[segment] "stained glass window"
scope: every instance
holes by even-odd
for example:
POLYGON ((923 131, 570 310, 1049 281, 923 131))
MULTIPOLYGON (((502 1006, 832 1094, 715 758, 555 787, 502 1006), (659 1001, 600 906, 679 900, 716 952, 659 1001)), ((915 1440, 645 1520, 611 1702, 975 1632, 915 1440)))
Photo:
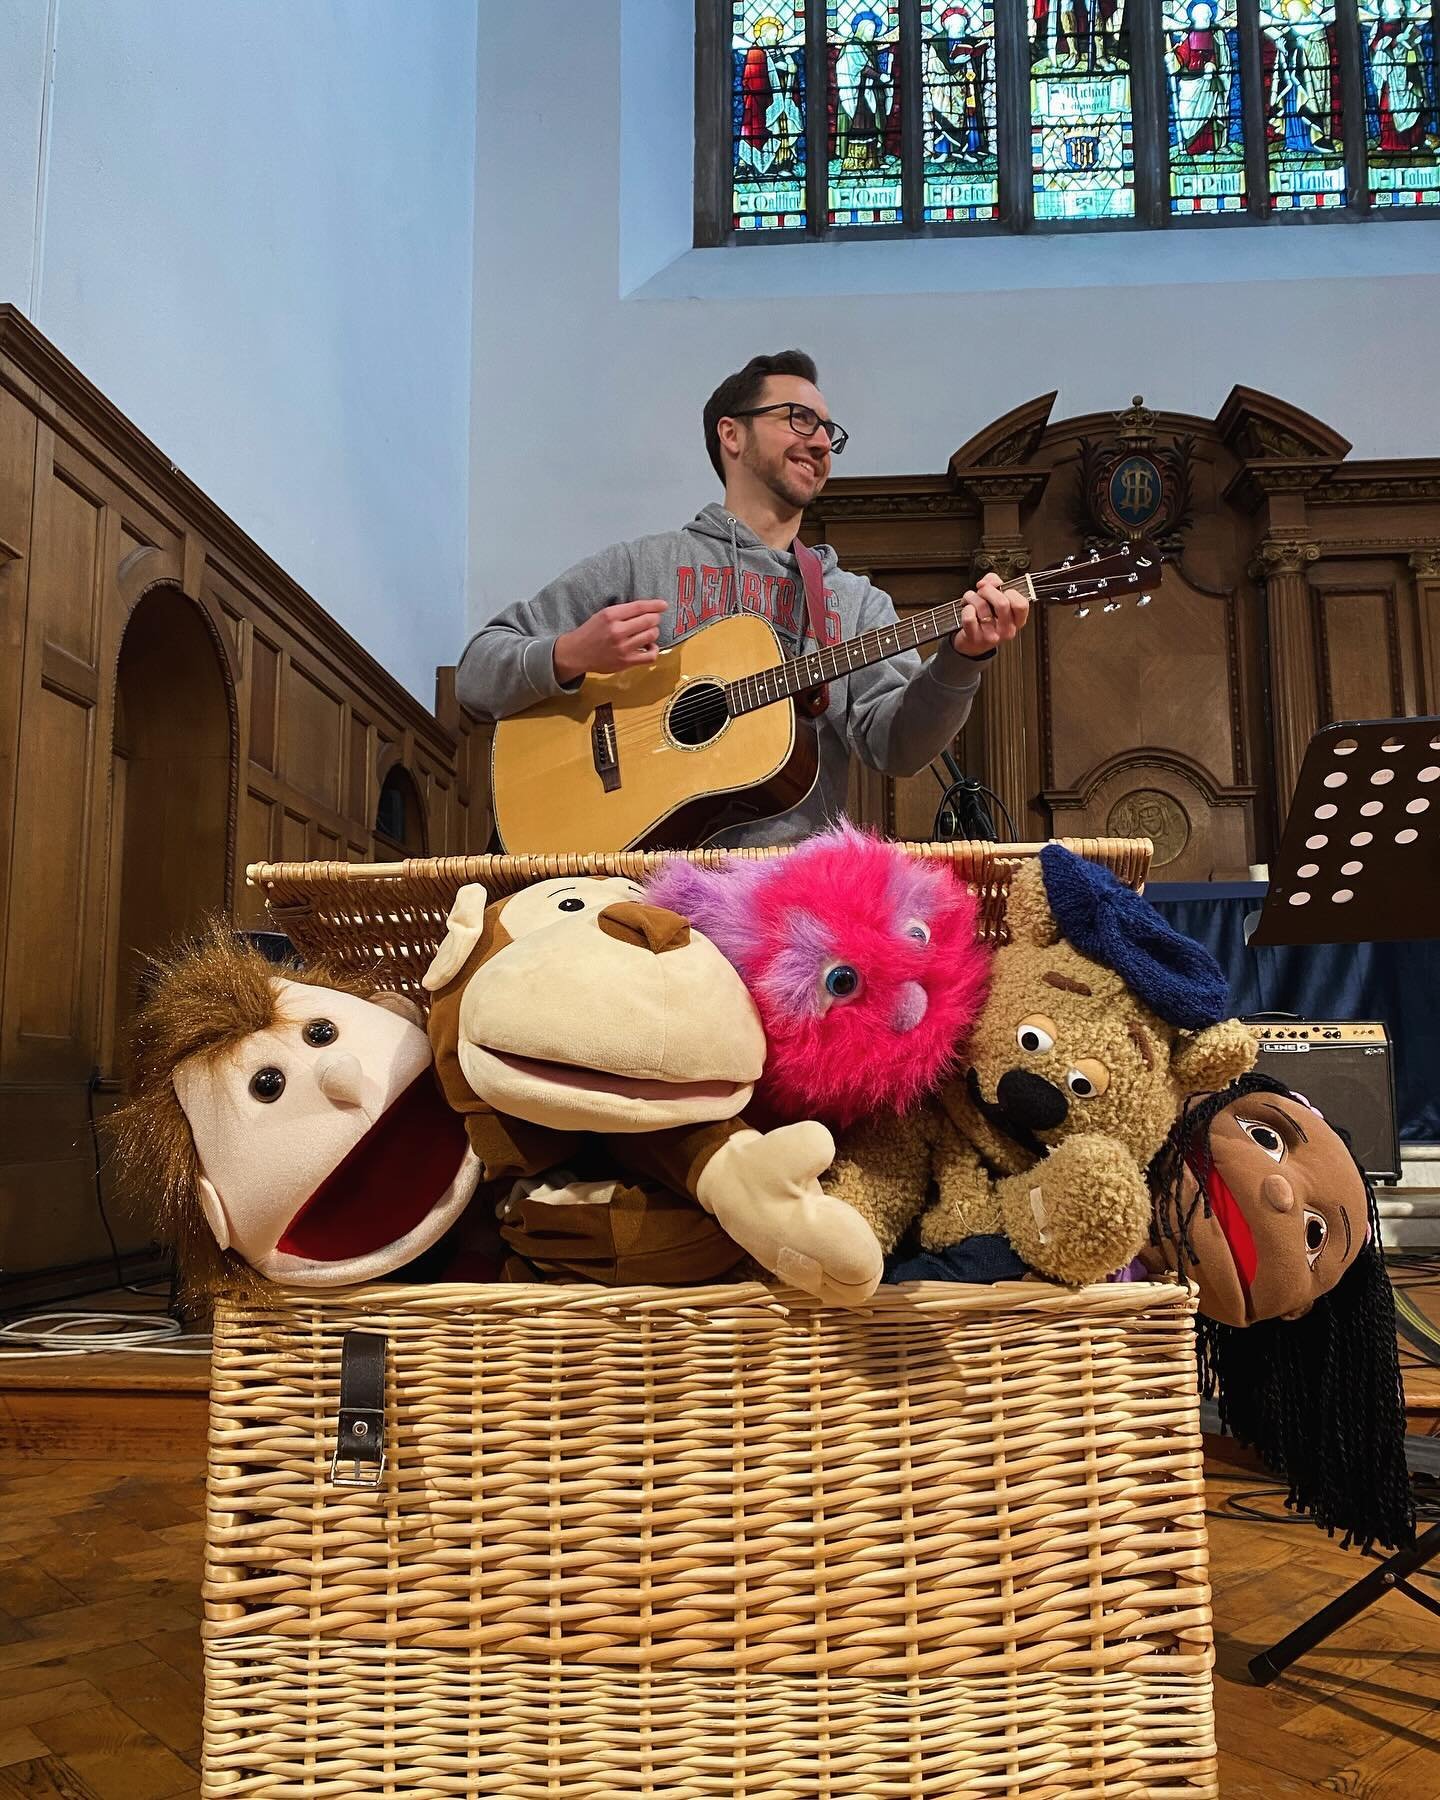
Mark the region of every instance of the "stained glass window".
POLYGON ((1271 202, 1276 211, 1344 206, 1345 202, 1342 91, 1335 0, 1260 0, 1265 121, 1271 202))
POLYGON ((1365 83, 1365 116, 1370 199, 1377 206, 1440 204, 1440 68, 1437 64, 1435 22, 1430 0, 1359 0, 1365 83))
POLYGON ((827 6, 829 219, 834 228, 896 224, 903 220, 901 145, 902 127, 899 44, 899 6, 891 0, 831 0, 827 6))
POLYGON ((1134 142, 1128 36, 1125 24, 1125 0, 1032 0, 1030 15, 1032 177, 1036 220, 1121 218, 1134 215, 1134 142))
POLYGON ((732 0, 732 66, 733 222, 737 230, 801 229, 806 225, 805 0, 732 0))
POLYGON ((1180 215, 1240 211, 1245 205, 1245 157, 1242 103, 1242 53, 1233 0, 1165 0, 1163 21, 1169 113, 1170 204, 1172 212, 1180 215))
POLYGON ((924 148, 924 217, 929 221, 971 221, 998 217, 999 182, 996 125, 995 27, 993 0, 974 0, 969 4, 938 0, 921 0, 924 148))
POLYGON ((711 244, 783 233, 813 238, 1000 230, 1027 231, 1135 221, 1154 228, 1309 212, 1440 216, 1440 0, 823 0, 696 0, 697 90, 704 98, 697 130, 696 241, 711 244))

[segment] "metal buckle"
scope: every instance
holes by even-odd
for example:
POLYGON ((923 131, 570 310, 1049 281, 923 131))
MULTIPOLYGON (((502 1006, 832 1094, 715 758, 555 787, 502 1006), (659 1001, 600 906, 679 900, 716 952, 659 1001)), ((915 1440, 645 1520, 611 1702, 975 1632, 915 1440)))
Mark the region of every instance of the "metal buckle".
POLYGON ((330 1480, 332 1486, 375 1491, 379 1489, 386 1464, 386 1456, 382 1449, 378 1463, 354 1452, 344 1453, 337 1447, 331 1461, 330 1480), (348 1468, 348 1473, 341 1473, 342 1457, 348 1468))

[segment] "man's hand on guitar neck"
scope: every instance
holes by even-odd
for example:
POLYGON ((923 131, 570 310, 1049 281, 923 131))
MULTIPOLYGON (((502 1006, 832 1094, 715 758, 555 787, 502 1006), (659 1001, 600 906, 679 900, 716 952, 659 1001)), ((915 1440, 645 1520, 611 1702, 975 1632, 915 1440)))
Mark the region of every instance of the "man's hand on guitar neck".
POLYGON ((962 627, 950 640, 960 655, 974 659, 989 658, 1001 643, 1015 637, 1028 619, 1029 601, 1025 594, 1007 590, 999 575, 992 573, 982 576, 975 589, 966 592, 962 602, 962 627))
POLYGON ((566 687, 588 674, 599 673, 608 674, 655 662, 658 652, 659 620, 669 607, 663 599, 641 599, 609 605, 592 615, 583 625, 555 639, 552 656, 556 679, 566 687))

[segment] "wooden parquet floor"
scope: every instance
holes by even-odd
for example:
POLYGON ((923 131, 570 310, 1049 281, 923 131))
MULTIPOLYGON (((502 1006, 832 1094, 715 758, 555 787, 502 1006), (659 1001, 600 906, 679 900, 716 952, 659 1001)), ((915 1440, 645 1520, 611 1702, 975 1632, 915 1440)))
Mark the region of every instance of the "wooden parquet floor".
MULTIPOLYGON (((21 1459, 0 1476, 0 1800, 174 1800, 197 1795, 202 1706, 199 1590, 203 1535, 203 1477, 196 1463, 122 1463, 21 1459)), ((1317 1794, 1354 1796, 1359 1800, 1440 1800, 1440 1751, 1434 1730, 1440 1696, 1440 1620, 1394 1593, 1267 1690, 1250 1684, 1245 1662, 1363 1572, 1363 1564, 1304 1523, 1285 1522, 1272 1492, 1252 1502, 1278 1515, 1274 1523, 1241 1517, 1232 1509, 1264 1484, 1254 1476, 1216 1465, 1210 1475, 1222 1790, 1225 1800, 1290 1800, 1317 1794)))

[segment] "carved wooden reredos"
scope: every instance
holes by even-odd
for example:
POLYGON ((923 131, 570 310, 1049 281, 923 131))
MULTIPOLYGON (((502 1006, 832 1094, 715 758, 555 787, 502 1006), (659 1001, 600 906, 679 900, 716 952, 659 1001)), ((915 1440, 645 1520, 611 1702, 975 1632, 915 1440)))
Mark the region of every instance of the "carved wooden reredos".
MULTIPOLYGON (((1243 876, 1249 864, 1269 860, 1306 744, 1317 726, 1337 719, 1393 716, 1440 709, 1440 460, 1348 461, 1349 444, 1331 429, 1284 400, 1237 386, 1213 420, 1149 409, 1140 398, 1116 412, 1052 421, 1054 393, 1029 401, 968 439, 941 474, 834 480, 808 517, 808 534, 833 542, 844 566, 869 574, 904 609, 932 605, 992 568, 1007 577, 1053 565, 1071 551, 1140 530, 1161 541, 1170 559, 1150 607, 1082 618, 1052 606, 990 665, 959 749, 962 765, 1001 795, 1023 839, 1068 834, 1148 835, 1156 839, 1156 877, 1175 881, 1243 876)), ((894 783, 861 771, 851 793, 861 816, 903 836, 929 836, 941 790, 930 773, 894 783)))

